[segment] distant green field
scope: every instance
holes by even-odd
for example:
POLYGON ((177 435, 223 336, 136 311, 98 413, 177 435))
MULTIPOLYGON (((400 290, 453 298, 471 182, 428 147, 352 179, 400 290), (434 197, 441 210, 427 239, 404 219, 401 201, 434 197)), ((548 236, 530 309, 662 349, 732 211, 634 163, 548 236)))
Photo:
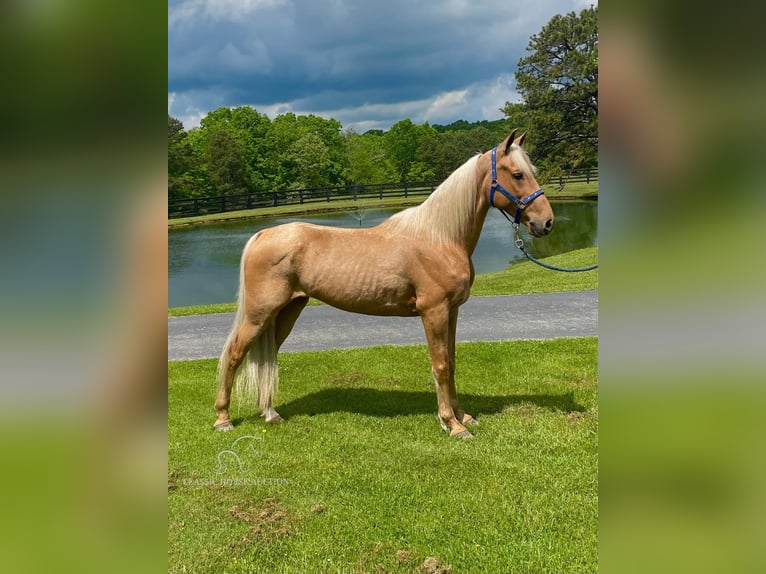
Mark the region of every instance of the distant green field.
POLYGON ((560 191, 557 184, 551 183, 543 186, 546 196, 555 199, 559 198, 588 199, 595 199, 598 195, 598 181, 589 183, 567 183, 560 191))

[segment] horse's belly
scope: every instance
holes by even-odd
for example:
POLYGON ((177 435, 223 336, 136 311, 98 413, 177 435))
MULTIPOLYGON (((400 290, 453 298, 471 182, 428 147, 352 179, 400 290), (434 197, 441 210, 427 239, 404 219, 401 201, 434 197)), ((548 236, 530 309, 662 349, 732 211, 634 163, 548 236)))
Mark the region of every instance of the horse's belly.
POLYGON ((316 297, 320 300, 332 306, 346 311, 371 315, 382 316, 416 316, 414 297, 412 302, 390 301, 364 301, 366 300, 353 301, 346 299, 339 299, 335 300, 328 298, 324 298, 316 297))
POLYGON ((306 289, 308 295, 335 307, 352 312, 374 315, 403 316, 415 316, 415 293, 414 288, 398 278, 387 278, 353 277, 339 273, 333 278, 319 282, 312 288, 306 289))
MULTIPOLYGON (((357 250, 346 244, 341 252, 331 250, 303 257, 303 270, 299 276, 302 289, 308 295, 338 308, 353 312, 377 315, 406 316, 415 315, 415 288, 406 273, 407 263, 388 253, 388 257, 366 257, 356 244, 357 250)), ((380 253, 386 253, 384 248, 380 253)))

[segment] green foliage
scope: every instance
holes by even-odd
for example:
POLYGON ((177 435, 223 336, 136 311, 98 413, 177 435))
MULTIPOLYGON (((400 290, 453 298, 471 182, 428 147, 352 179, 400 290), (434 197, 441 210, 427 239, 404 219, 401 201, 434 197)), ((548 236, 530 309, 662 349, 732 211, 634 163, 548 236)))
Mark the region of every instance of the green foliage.
POLYGON ((565 172, 573 168, 597 166, 598 138, 598 38, 597 7, 592 7, 577 14, 556 15, 543 28, 539 34, 533 35, 527 49, 530 54, 520 59, 516 73, 517 87, 524 99, 524 104, 507 103, 503 110, 510 123, 529 130, 533 135, 528 150, 534 161, 552 174, 556 170, 565 172))
POLYGON ((346 151, 344 175, 346 180, 350 183, 365 184, 386 182, 392 179, 393 169, 386 153, 382 135, 375 132, 369 131, 361 136, 352 130, 347 130, 344 134, 346 151))
POLYGON ((289 156, 294 163, 294 171, 296 179, 291 187, 308 188, 326 186, 330 184, 330 171, 331 161, 328 149, 320 137, 315 133, 307 133, 298 140, 290 147, 289 156))
POLYGON ((496 120, 483 120, 475 122, 468 122, 465 120, 458 120, 447 125, 433 124, 433 128, 439 133, 465 131, 469 131, 478 128, 484 128, 490 131, 504 134, 505 136, 514 126, 509 124, 508 120, 502 119, 496 120))
POLYGON ((188 133, 184 131, 182 122, 168 114, 168 195, 169 201, 204 194, 205 182, 197 178, 197 162, 192 141, 188 133))
POLYGON ((384 144, 387 155, 392 164, 397 181, 406 181, 411 166, 415 159, 420 146, 420 138, 425 132, 421 135, 421 130, 408 118, 395 123, 383 137, 384 144))
POLYGON ((344 153, 340 122, 333 119, 325 119, 314 115, 297 116, 291 112, 277 116, 271 123, 270 128, 264 139, 264 149, 256 166, 267 182, 268 191, 300 187, 300 183, 306 176, 315 181, 321 180, 320 185, 338 185, 342 183, 342 169, 344 153), (325 172, 321 178, 312 171, 311 165, 317 165, 319 161, 325 172), (309 158, 299 158, 295 155, 304 151, 314 155, 309 158), (298 144, 300 140, 310 134, 314 136, 298 144), (320 143, 324 145, 325 151, 321 150, 320 143))
POLYGON ((248 188, 248 168, 240 141, 231 132, 224 128, 213 129, 206 142, 205 155, 208 176, 218 194, 231 195, 245 193, 248 188))
POLYGON ((202 118, 200 127, 185 132, 180 121, 168 115, 168 162, 169 196, 171 200, 209 195, 231 195, 311 187, 414 181, 442 180, 474 154, 490 149, 507 135, 509 120, 467 122, 462 120, 446 126, 417 125, 408 118, 398 122, 387 131, 372 130, 359 134, 352 130, 342 131, 339 121, 311 115, 301 116, 291 113, 280 114, 272 120, 248 106, 215 109, 202 118))
POLYGON ((469 129, 463 129, 438 133, 437 137, 431 138, 423 142, 418 154, 418 160, 427 165, 433 172, 436 179, 444 179, 473 155, 492 148, 508 135, 506 129, 497 127, 493 131, 483 125, 477 125, 469 129))

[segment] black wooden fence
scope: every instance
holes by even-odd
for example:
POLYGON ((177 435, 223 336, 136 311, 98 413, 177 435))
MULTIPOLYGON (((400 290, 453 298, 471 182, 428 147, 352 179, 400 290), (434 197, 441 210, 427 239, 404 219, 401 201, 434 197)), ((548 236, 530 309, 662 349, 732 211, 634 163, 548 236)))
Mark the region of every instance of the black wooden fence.
MULTIPOLYGON (((341 200, 404 198, 430 195, 439 185, 440 181, 421 181, 416 182, 369 184, 357 184, 334 187, 325 187, 265 192, 251 192, 247 194, 207 196, 174 200, 168 202, 168 219, 219 213, 257 208, 324 203, 341 200)), ((597 179, 597 170, 590 169, 572 173, 566 177, 556 178, 550 183, 562 185, 569 182, 589 182, 597 179)))
POLYGON ((554 184, 558 184, 559 186, 563 186, 568 183, 590 183, 598 180, 598 172, 597 168, 586 168, 588 169, 574 170, 567 175, 557 176, 551 179, 548 185, 554 184))
POLYGON ((290 205, 300 205, 343 200, 402 198, 430 195, 441 182, 437 181, 419 182, 389 183, 300 189, 271 192, 253 192, 239 195, 211 196, 174 200, 168 202, 168 218, 175 218, 220 213, 239 210, 290 205))

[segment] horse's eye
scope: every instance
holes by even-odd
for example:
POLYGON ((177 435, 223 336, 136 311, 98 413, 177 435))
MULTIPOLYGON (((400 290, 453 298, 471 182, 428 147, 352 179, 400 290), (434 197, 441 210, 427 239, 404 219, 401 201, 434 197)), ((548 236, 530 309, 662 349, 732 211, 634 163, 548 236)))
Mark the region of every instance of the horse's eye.
POLYGON ((518 180, 522 179, 523 175, 522 173, 516 172, 512 174, 512 177, 517 180, 518 180))

